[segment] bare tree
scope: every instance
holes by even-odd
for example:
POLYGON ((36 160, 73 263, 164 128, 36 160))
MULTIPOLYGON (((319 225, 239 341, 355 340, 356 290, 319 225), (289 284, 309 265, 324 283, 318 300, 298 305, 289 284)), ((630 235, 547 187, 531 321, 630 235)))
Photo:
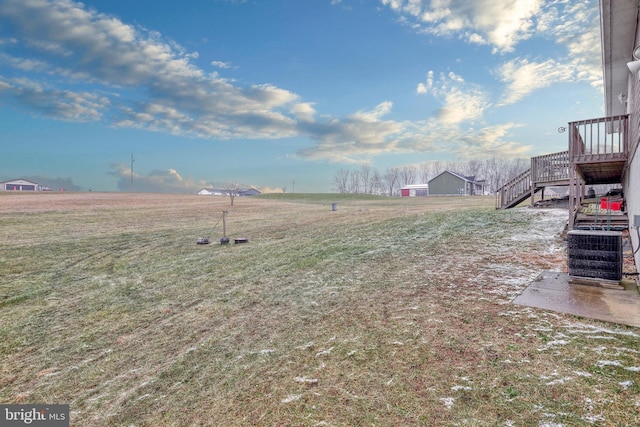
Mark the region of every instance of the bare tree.
POLYGON ((490 192, 494 193, 507 181, 526 170, 528 166, 524 160, 520 159, 509 160, 509 159, 493 157, 484 161, 482 169, 482 173, 488 185, 490 192))
POLYGON ((383 179, 386 185, 386 189, 389 196, 394 196, 394 191, 398 185, 400 180, 400 169, 396 167, 391 167, 386 169, 384 174, 383 179))
POLYGON ((413 184, 419 176, 422 183, 426 183, 434 177, 447 170, 454 171, 469 177, 473 177, 477 181, 482 180, 486 181, 486 190, 493 193, 507 181, 521 173, 529 167, 529 162, 523 159, 506 159, 496 157, 482 160, 470 160, 466 162, 424 162, 417 167, 409 166, 399 167, 388 167, 382 176, 378 170, 366 164, 362 165, 359 170, 351 171, 343 169, 337 172, 333 179, 337 192, 344 193, 384 194, 393 195, 397 191, 399 186, 413 184))
POLYGON ((361 185, 360 180, 360 172, 356 170, 355 171, 351 171, 349 183, 349 187, 348 192, 354 194, 355 194, 359 193, 361 185))
POLYGON ((479 160, 470 160, 463 163, 459 166, 458 170, 466 176, 471 177, 478 178, 480 174, 482 167, 482 162, 479 160))
POLYGON ((431 167, 429 163, 428 162, 424 162, 419 165, 419 171, 420 179, 421 183, 426 184, 431 178, 431 167))
POLYGON ((530 167, 530 161, 526 161, 523 159, 517 158, 519 159, 511 159, 508 169, 508 176, 505 177, 505 181, 512 178, 515 177, 525 171, 530 167))
POLYGON ((369 165, 363 164, 360 169, 359 174, 363 192, 365 194, 371 194, 373 190, 373 176, 374 174, 372 169, 369 165))
POLYGON ((431 165, 432 178, 437 176, 443 172, 446 168, 446 167, 442 162, 438 161, 434 161, 431 165))
POLYGON ((349 169, 340 169, 335 175, 333 181, 337 191, 340 193, 347 193, 348 189, 348 181, 350 173, 349 169))
POLYGON ((371 180, 371 189, 369 194, 376 194, 380 195, 384 194, 386 190, 386 186, 384 181, 378 170, 373 170, 371 180))
POLYGON ((230 205, 233 206, 235 197, 239 195, 241 189, 241 185, 238 183, 234 181, 225 184, 224 189, 227 193, 230 199, 230 205))
POLYGON ((484 160, 483 165, 483 175, 486 181, 490 192, 495 193, 497 189, 502 185, 501 173, 500 172, 503 168, 502 159, 492 157, 484 160))
POLYGON ((400 175, 401 179, 401 184, 404 185, 409 185, 414 184, 416 180, 417 172, 416 168, 413 166, 404 166, 401 171, 400 175))

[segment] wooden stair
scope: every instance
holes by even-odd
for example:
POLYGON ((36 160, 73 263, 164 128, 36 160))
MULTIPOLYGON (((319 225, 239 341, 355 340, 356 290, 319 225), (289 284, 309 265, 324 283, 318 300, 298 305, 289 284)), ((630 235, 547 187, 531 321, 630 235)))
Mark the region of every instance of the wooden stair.
POLYGON ((531 196, 531 169, 527 169, 526 171, 508 181, 500 188, 496 191, 496 209, 508 209, 516 206, 531 196))
POLYGON ((508 209, 516 206, 542 189, 546 187, 555 186, 567 186, 570 184, 569 167, 569 151, 564 151, 535 157, 531 158, 531 167, 517 176, 508 181, 496 191, 496 209, 508 209))
POLYGON ((619 231, 628 229, 629 223, 628 216, 625 211, 604 209, 599 209, 599 199, 594 198, 582 199, 580 205, 574 214, 573 228, 579 230, 612 230, 619 231))

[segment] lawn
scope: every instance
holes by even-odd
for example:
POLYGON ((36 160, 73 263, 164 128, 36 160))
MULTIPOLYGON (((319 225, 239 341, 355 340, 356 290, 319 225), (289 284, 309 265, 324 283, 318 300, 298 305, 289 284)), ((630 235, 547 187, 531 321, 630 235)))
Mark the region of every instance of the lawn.
POLYGON ((640 330, 516 305, 509 303, 543 270, 563 270, 566 252, 560 234, 568 215, 565 210, 521 208, 496 212, 493 197, 401 198, 297 194, 234 199, 205 196, 113 193, 13 194, 0 195, 0 403, 69 403, 72 426, 185 426, 189 425, 368 426, 424 425, 513 426, 640 426, 640 330), (227 236, 248 238, 249 243, 220 245, 222 211, 227 210, 227 236), (211 237, 212 245, 195 245, 198 237, 211 237))

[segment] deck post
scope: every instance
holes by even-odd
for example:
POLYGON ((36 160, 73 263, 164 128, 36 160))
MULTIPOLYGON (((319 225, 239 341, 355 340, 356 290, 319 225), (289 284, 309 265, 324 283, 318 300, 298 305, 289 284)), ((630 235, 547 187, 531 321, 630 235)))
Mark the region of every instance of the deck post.
POLYGON ((532 157, 530 163, 530 205, 534 207, 535 201, 535 192, 537 177, 536 164, 535 159, 536 158, 532 157))

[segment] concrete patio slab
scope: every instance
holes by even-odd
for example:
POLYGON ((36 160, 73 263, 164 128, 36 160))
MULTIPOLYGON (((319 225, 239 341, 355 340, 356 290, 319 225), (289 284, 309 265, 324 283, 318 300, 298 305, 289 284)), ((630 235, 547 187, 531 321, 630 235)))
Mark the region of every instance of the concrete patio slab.
POLYGON ((635 285, 629 286, 625 289, 611 289, 595 286, 591 286, 582 284, 570 283, 568 273, 547 271, 543 273, 512 301, 514 304, 539 308, 609 322, 631 326, 640 328, 640 294, 635 285))

